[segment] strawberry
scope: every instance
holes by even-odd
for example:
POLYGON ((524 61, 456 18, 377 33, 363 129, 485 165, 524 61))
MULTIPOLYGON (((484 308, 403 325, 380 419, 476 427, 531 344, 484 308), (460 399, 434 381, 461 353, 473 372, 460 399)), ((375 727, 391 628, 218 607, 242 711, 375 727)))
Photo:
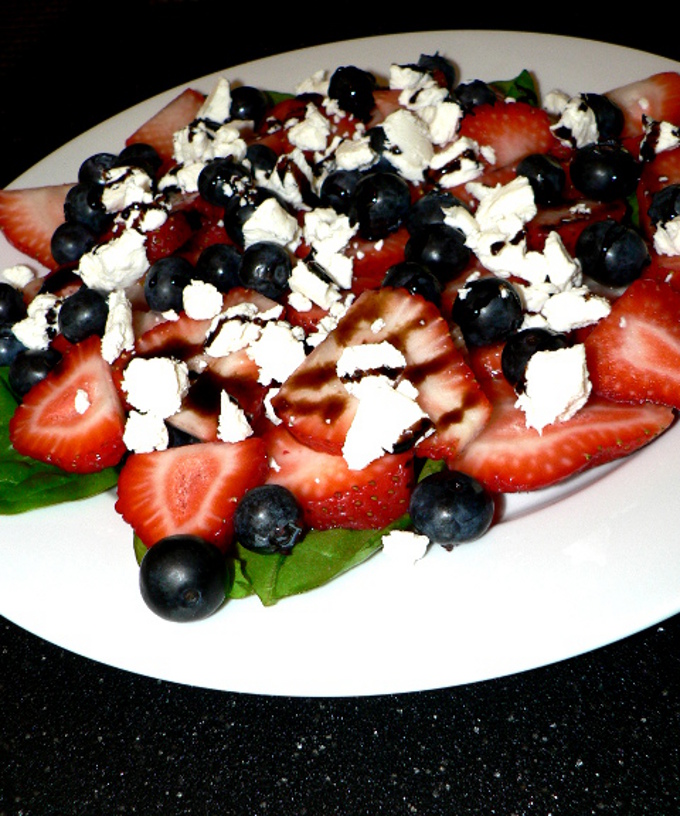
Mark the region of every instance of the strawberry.
POLYGON ((109 367, 100 354, 100 338, 92 336, 81 342, 70 346, 59 363, 45 378, 30 389, 10 420, 9 429, 11 443, 19 453, 75 473, 94 472, 119 463, 125 451, 123 436, 125 420, 123 408, 109 367))
POLYGON ((173 134, 193 121, 205 99, 205 95, 195 89, 187 88, 133 132, 126 140, 126 145, 137 143, 146 143, 155 148, 163 162, 160 172, 162 173, 173 163, 173 134))
POLYGON ((347 253, 353 258, 353 276, 351 288, 353 293, 359 295, 363 290, 379 288, 389 267, 404 260, 405 247, 410 237, 406 227, 402 227, 379 241, 370 241, 359 238, 351 240, 347 253))
POLYGON ((522 101, 499 101, 494 104, 485 103, 478 106, 464 116, 459 129, 459 136, 469 138, 478 143, 481 147, 493 149, 495 156, 492 167, 496 169, 515 164, 528 155, 534 153, 548 153, 562 149, 558 141, 550 129, 550 120, 546 111, 522 101))
POLYGON ((567 201, 563 204, 539 209, 538 214, 526 225, 528 245, 529 249, 541 250, 549 233, 553 231, 558 232, 568 253, 574 256, 577 241, 580 234, 591 223, 608 219, 619 221, 626 215, 627 209, 626 201, 621 200, 611 202, 579 201, 577 207, 573 201, 567 201))
POLYGON ((145 243, 147 257, 150 265, 160 258, 177 253, 190 239, 193 235, 194 231, 185 213, 180 211, 170 213, 162 225, 147 234, 145 243))
POLYGON ((640 224, 643 234, 652 241, 655 229, 650 220, 648 211, 655 194, 668 185, 680 183, 680 146, 659 153, 652 159, 643 163, 637 191, 637 200, 639 212, 640 224))
POLYGON ((386 288, 362 293, 349 308, 336 329, 312 351, 283 385, 272 401, 274 409, 294 435, 302 442, 316 449, 335 454, 341 453, 346 436, 357 409, 357 399, 349 393, 336 374, 336 364, 345 348, 366 343, 389 342, 401 351, 407 362, 403 377, 411 381, 418 391, 418 402, 433 422, 435 432, 418 443, 417 451, 425 456, 452 456, 476 435, 487 419, 490 408, 460 352, 455 348, 448 326, 436 306, 417 295, 409 294, 405 289, 386 288))
POLYGON ((173 356, 184 360, 203 351, 203 345, 211 325, 212 319, 205 319, 197 320, 189 317, 183 312, 175 318, 164 320, 153 325, 138 337, 135 344, 135 352, 141 356, 173 356))
POLYGON ((680 409, 680 291, 666 281, 643 278, 633 282, 613 304, 610 314, 595 327, 586 340, 589 368, 594 391, 613 400, 635 403, 649 401, 680 409))
POLYGON ((644 114, 655 121, 665 121, 680 125, 680 73, 672 71, 664 71, 610 90, 605 95, 622 109, 624 116, 624 123, 621 139, 633 139, 640 136, 643 131, 642 118, 644 114))
POLYGON ((668 427, 674 419, 672 409, 654 404, 626 405, 595 396, 571 419, 546 426, 541 433, 526 426, 523 410, 515 406, 516 394, 502 375, 500 368, 500 345, 488 348, 473 350, 471 365, 493 405, 493 412, 487 425, 449 465, 475 477, 490 491, 511 493, 539 489, 556 484, 573 475, 595 466, 626 456, 651 441, 668 427))
POLYGON ((68 190, 73 186, 69 183, 22 189, 0 190, 0 228, 11 245, 31 258, 49 269, 56 269, 57 265, 52 256, 51 241, 54 231, 64 220, 64 203, 68 190))
POLYGON ((182 446, 149 453, 132 454, 126 459, 119 476, 116 509, 148 548, 168 535, 182 533, 200 535, 224 550, 228 549, 233 531, 233 517, 237 503, 248 490, 264 481, 269 468, 264 443, 258 438, 252 437, 240 443, 208 442, 182 446))
POLYGON ((266 481, 284 486, 293 492, 301 506, 307 527, 318 529, 346 528, 355 529, 377 529, 386 526, 407 512, 413 481, 413 457, 411 453, 387 454, 360 471, 351 470, 341 456, 313 450, 300 442, 282 425, 269 425, 262 435, 273 467, 266 481))

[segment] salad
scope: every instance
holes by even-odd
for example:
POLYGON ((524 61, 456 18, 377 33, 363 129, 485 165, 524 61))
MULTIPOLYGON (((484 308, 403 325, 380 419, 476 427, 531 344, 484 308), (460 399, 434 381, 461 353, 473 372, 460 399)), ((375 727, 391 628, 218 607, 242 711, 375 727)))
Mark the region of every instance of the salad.
POLYGON ((133 530, 143 595, 153 610, 179 621, 213 613, 226 600, 257 594, 265 604, 325 583, 385 547, 423 554, 431 543, 449 548, 481 536, 493 521, 495 495, 541 489, 637 450, 671 426, 679 400, 672 355, 678 353, 677 237, 680 76, 665 72, 603 94, 553 92, 541 101, 528 71, 511 81, 457 83, 452 64, 436 53, 391 67, 385 81, 354 65, 315 75, 289 96, 219 81, 209 95, 188 89, 131 136, 118 154, 86 156, 74 184, 0 192, 0 226, 9 241, 48 271, 40 276, 23 263, 2 271, 3 416, 7 442, 2 468, 3 512, 18 512, 115 488, 117 510, 133 530))

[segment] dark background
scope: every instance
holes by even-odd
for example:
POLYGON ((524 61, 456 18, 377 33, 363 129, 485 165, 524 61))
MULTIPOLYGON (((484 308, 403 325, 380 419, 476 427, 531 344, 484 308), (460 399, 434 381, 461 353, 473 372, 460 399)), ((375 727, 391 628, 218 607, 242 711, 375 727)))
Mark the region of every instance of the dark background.
MULTIPOLYGON (((287 699, 223 693, 175 685, 112 669, 56 648, 4 621, 0 622, 0 816, 107 816, 113 814, 220 816, 534 816, 674 816, 680 812, 680 617, 618 643, 557 665, 498 680, 432 692, 353 699, 287 699)), ((635 15, 610 9, 595 23, 587 9, 567 5, 565 22, 544 7, 532 15, 524 3, 505 13, 480 10, 481 19, 457 3, 418 21, 387 7, 349 14, 346 7, 312 7, 216 3, 211 0, 123 0, 117 3, 4 0, 0 24, 0 187, 81 131, 149 96, 202 75, 263 56, 340 39, 411 30, 492 28, 559 33, 618 43, 680 59, 674 28, 641 9, 635 15)))

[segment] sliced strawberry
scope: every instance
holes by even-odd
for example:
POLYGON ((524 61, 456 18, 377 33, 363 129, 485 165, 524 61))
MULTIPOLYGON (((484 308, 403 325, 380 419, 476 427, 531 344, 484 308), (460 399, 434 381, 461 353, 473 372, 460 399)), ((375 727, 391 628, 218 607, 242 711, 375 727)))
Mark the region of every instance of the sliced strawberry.
POLYGON ((491 491, 508 493, 534 490, 554 485, 575 474, 627 455, 650 442, 672 424, 674 414, 670 408, 651 404, 626 405, 595 396, 571 419, 546 426, 541 433, 526 426, 524 412, 515 405, 516 395, 500 371, 500 346, 472 352, 472 366, 493 405, 493 412, 487 425, 450 465, 475 477, 491 491))
POLYGON ((54 231, 64 220, 64 203, 66 195, 72 184, 61 184, 29 188, 0 190, 0 228, 9 243, 17 249, 49 269, 56 269, 57 265, 52 256, 51 241, 54 231))
POLYGON ((353 258, 353 276, 351 289, 355 294, 359 294, 365 290, 379 288, 389 267, 404 260, 404 251, 410 235, 404 226, 383 239, 376 241, 370 241, 358 238, 351 240, 347 253, 353 258))
POLYGON ((119 475, 116 509, 148 548, 166 536, 181 533, 199 535, 226 551, 230 543, 233 530, 233 516, 238 502, 249 489, 263 482, 268 471, 268 462, 264 444, 259 438, 253 437, 238 443, 208 442, 131 455, 126 460, 119 475))
POLYGON ((80 473, 94 472, 119 463, 125 451, 123 440, 125 417, 110 367, 102 358, 100 338, 93 336, 77 344, 71 346, 55 369, 31 389, 17 408, 9 424, 10 442, 19 453, 57 466, 68 471, 80 473))
POLYGON ((634 281, 613 304, 610 314, 590 333, 586 342, 589 368, 594 391, 611 399, 633 403, 648 401, 680 408, 680 291, 668 283, 645 278, 634 281))
POLYGON ((559 234, 568 253, 574 256, 577 241, 582 231, 591 223, 608 219, 619 221, 623 218, 627 211, 626 201, 618 200, 613 202, 581 201, 577 203, 568 201, 563 204, 548 208, 541 208, 535 217, 526 226, 528 245, 530 249, 541 250, 549 233, 555 231, 559 234))
POLYGON ((163 165, 160 172, 164 172, 173 160, 173 134, 193 121, 205 99, 205 95, 195 89, 187 88, 143 124, 127 138, 126 145, 137 143, 145 143, 154 147, 163 161, 163 165))
POLYGON ((459 351, 455 348, 448 326, 436 306, 419 296, 410 294, 404 289, 383 288, 375 291, 362 293, 350 307, 336 329, 317 346, 283 385, 272 401, 274 409, 298 439, 316 449, 339 455, 357 408, 356 398, 349 394, 337 375, 336 365, 345 348, 366 343, 389 342, 401 351, 407 362, 403 377, 412 383, 418 391, 418 402, 434 424, 435 432, 417 444, 417 452, 425 456, 452 456, 477 434, 488 418, 490 407, 459 351))
POLYGON ((342 456, 316 451, 301 443, 282 425, 270 425, 262 435, 273 467, 266 481, 285 486, 295 494, 303 510, 305 522, 308 527, 318 529, 344 528, 355 529, 379 529, 394 521, 408 511, 408 505, 413 482, 413 457, 411 453, 387 454, 360 471, 350 470, 342 456))
POLYGON ((655 194, 668 185, 680 183, 680 147, 659 152, 651 161, 643 162, 640 179, 637 190, 637 197, 641 229, 648 239, 652 240, 655 229, 650 220, 648 211, 655 194))
POLYGON ((194 229, 190 224, 186 214, 182 211, 170 212, 162 225, 156 229, 146 234, 145 244, 147 257, 150 264, 161 258, 178 252, 190 239, 194 233, 194 229))
POLYGON ((546 153, 561 149, 558 141, 550 129, 550 120, 547 112, 540 108, 521 101, 499 101, 492 105, 488 103, 477 106, 473 111, 465 115, 460 125, 459 136, 472 139, 482 147, 493 149, 495 156, 492 166, 496 169, 512 165, 531 153, 546 153))
POLYGON ((625 139, 634 138, 641 135, 643 131, 642 117, 645 115, 654 120, 680 124, 680 73, 672 71, 664 71, 610 90, 605 95, 622 109, 624 116, 624 125, 621 138, 625 139))
POLYGON ((182 359, 186 359, 202 352, 205 339, 212 323, 212 319, 204 319, 198 320, 191 318, 183 312, 175 318, 168 319, 154 324, 137 338, 135 345, 135 352, 141 356, 172 356, 182 359))

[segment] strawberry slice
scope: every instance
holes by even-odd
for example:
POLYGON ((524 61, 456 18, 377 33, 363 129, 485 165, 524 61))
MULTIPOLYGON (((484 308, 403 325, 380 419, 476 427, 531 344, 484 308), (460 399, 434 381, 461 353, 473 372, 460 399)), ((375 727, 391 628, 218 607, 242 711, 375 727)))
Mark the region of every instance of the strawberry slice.
POLYGON ((477 349, 472 353, 471 364, 479 380, 493 404, 493 412, 487 425, 450 465, 477 478, 489 491, 510 493, 534 490, 553 485, 587 469, 625 456, 645 445, 669 427, 674 415, 670 408, 649 403, 641 405, 624 405, 595 395, 572 419, 546 426, 541 433, 526 426, 523 410, 515 406, 517 396, 500 371, 500 345, 481 350, 477 349))
POLYGON ((546 111, 522 101, 499 101, 494 104, 486 103, 478 106, 464 117, 460 125, 459 136, 472 139, 482 147, 491 147, 495 155, 494 168, 501 168, 515 164, 528 155, 534 153, 547 153, 561 150, 560 144, 550 129, 550 120, 546 111))
POLYGON ((147 233, 145 245, 147 257, 150 265, 160 258, 177 253, 193 236, 194 231, 184 211, 170 212, 164 223, 156 229, 147 233))
POLYGON ((357 409, 357 400, 347 390, 337 375, 336 365, 344 349, 361 344, 387 341, 401 351, 407 362, 403 375, 418 391, 418 403, 433 423, 435 432, 418 443, 416 451, 426 457, 452 456, 477 434, 488 418, 490 406, 460 352, 455 348, 448 326, 436 306, 419 296, 410 294, 405 289, 386 288, 362 293, 350 307, 335 329, 307 357, 283 385, 272 401, 274 409, 297 439, 315 449, 339 455, 357 409))
POLYGON ((57 265, 52 256, 51 241, 54 231, 64 220, 64 203, 66 195, 72 184, 62 184, 31 188, 0 190, 0 228, 11 245, 31 258, 49 269, 56 269, 57 265))
POLYGON ((668 185, 680 183, 680 146, 659 153, 651 160, 643 163, 639 183, 637 189, 637 196, 640 224, 643 233, 649 240, 653 240, 655 227, 651 223, 648 212, 655 194, 668 185))
POLYGON ((610 314, 595 327, 586 340, 587 359, 593 388, 597 393, 614 400, 634 403, 648 401, 680 408, 680 291, 666 281, 641 278, 631 284, 613 304, 610 314))
POLYGON ((664 71, 610 90, 605 94, 609 99, 620 107, 624 115, 624 123, 621 139, 630 139, 640 136, 643 131, 642 118, 644 114, 654 120, 680 124, 680 73, 672 71, 664 71))
POLYGON ((117 510, 148 548, 170 534, 187 533, 201 536, 224 550, 228 549, 233 531, 233 515, 238 501, 251 488, 263 482, 269 469, 264 445, 259 438, 252 437, 240 443, 205 442, 148 453, 130 454, 122 467, 118 483, 117 510))
POLYGON ((402 227, 379 241, 370 241, 359 238, 353 239, 350 243, 347 252, 353 260, 353 273, 351 289, 353 293, 358 295, 365 290, 378 288, 381 284, 386 272, 391 266, 404 260, 405 247, 411 235, 405 227, 402 227))
POLYGON ((146 143, 155 148, 163 162, 160 173, 164 173, 173 161, 173 134, 193 121, 205 99, 205 95, 195 89, 187 88, 143 124, 127 138, 126 145, 137 143, 146 143))
POLYGON ((297 498, 302 508, 306 525, 319 530, 337 528, 362 529, 379 529, 389 524, 407 512, 413 481, 413 457, 411 453, 387 454, 360 471, 349 469, 343 457, 314 450, 301 443, 282 425, 269 425, 262 434, 272 465, 267 481, 287 487, 297 498))
POLYGON ((119 463, 125 451, 123 440, 125 417, 110 367, 102 358, 100 338, 93 336, 77 344, 70 346, 57 366, 25 395, 10 421, 9 430, 10 440, 17 452, 71 472, 82 473, 95 472, 119 463))
POLYGON ((627 209, 626 201, 620 200, 609 202, 584 201, 577 202, 567 201, 563 204, 539 209, 538 214, 526 225, 528 248, 534 250, 541 250, 549 233, 555 231, 559 234, 568 253, 574 255, 578 238, 583 230, 591 223, 608 219, 619 221, 626 215, 627 209))
POLYGON ((138 337, 135 344, 135 352, 140 356, 172 356, 181 359, 186 359, 203 351, 203 345, 211 325, 212 319, 204 319, 196 320, 182 312, 176 317, 155 323, 138 337))

